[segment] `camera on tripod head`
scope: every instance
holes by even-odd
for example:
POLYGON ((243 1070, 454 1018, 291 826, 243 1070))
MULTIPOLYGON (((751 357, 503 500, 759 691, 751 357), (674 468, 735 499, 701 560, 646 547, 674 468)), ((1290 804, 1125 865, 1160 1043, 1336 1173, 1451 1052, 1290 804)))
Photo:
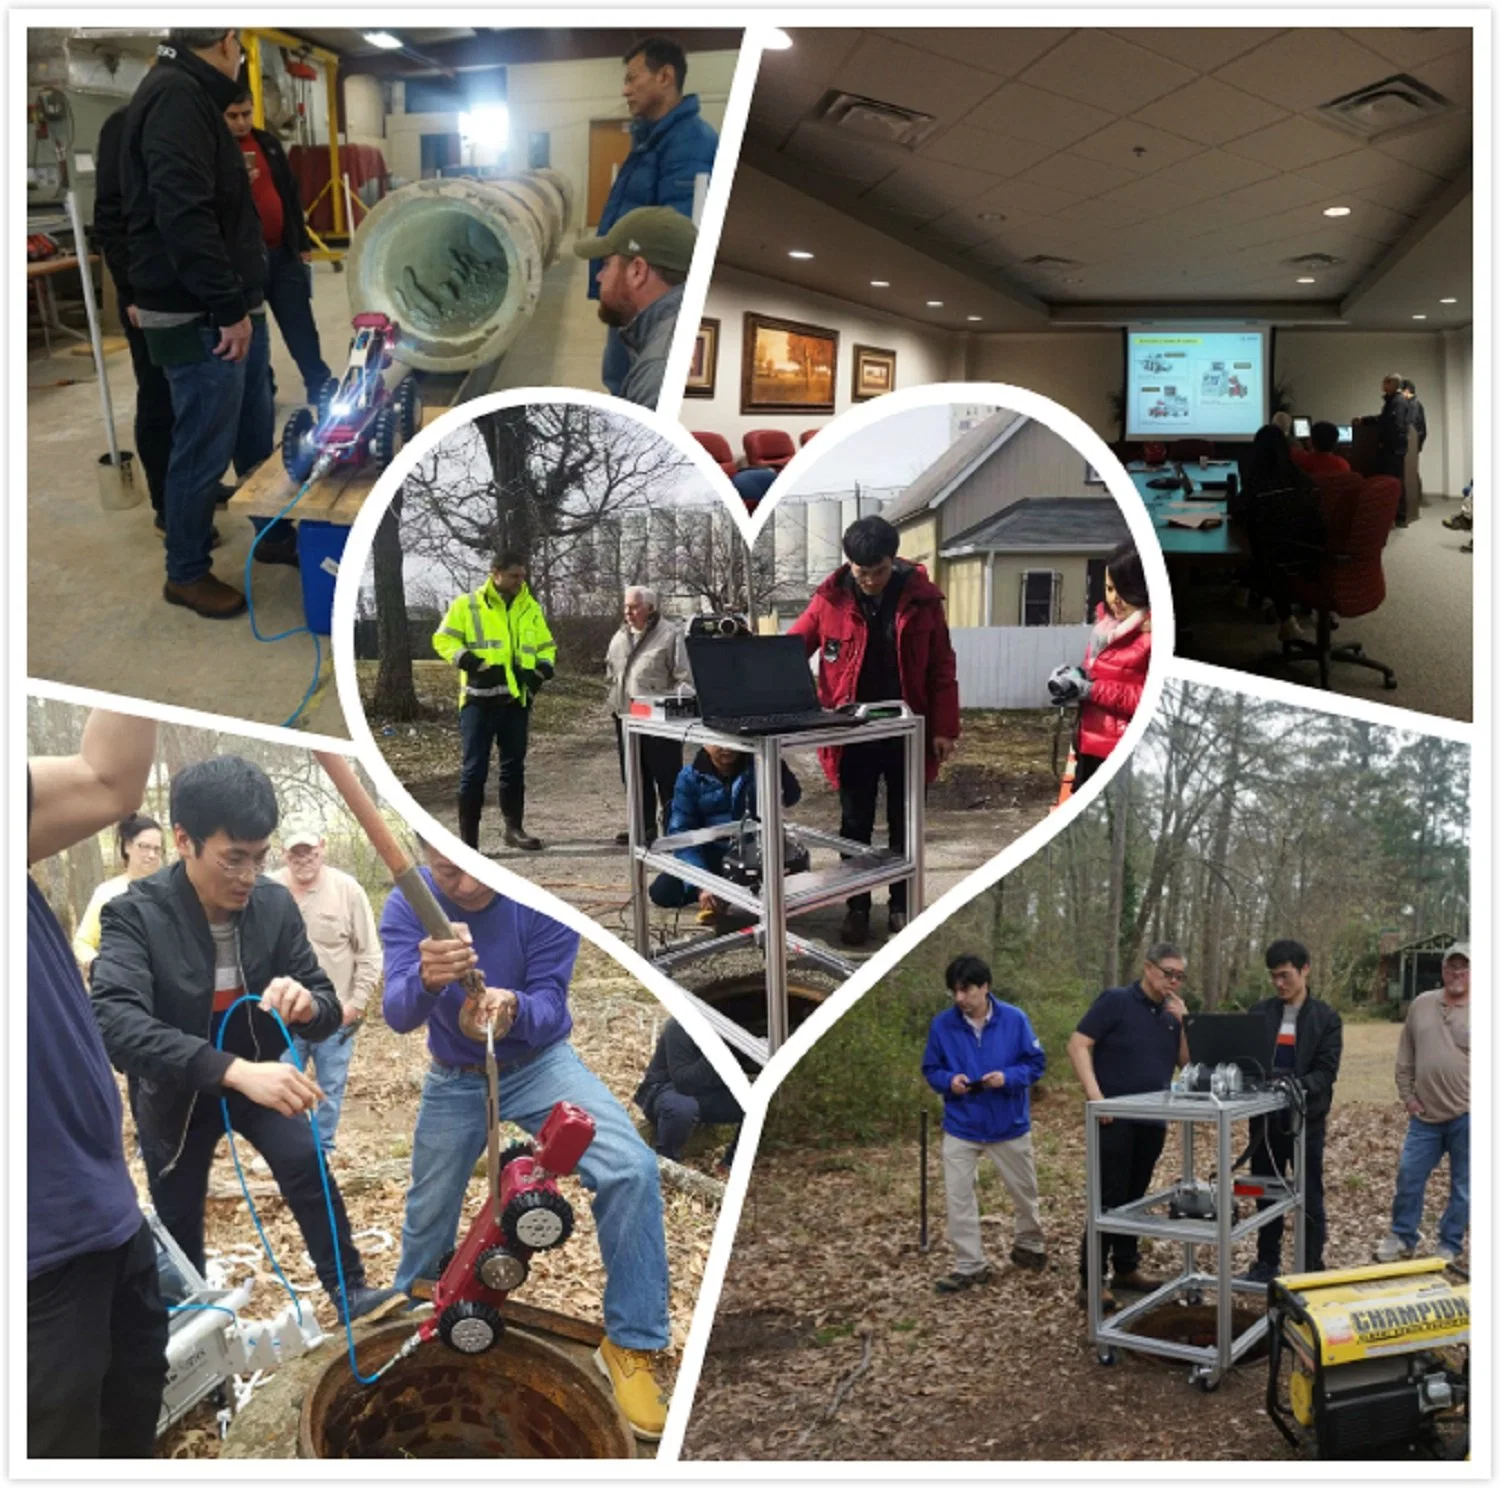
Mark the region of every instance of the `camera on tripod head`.
POLYGON ((723 638, 744 637, 752 635, 748 619, 741 615, 730 613, 697 614, 690 619, 687 629, 688 636, 723 638))

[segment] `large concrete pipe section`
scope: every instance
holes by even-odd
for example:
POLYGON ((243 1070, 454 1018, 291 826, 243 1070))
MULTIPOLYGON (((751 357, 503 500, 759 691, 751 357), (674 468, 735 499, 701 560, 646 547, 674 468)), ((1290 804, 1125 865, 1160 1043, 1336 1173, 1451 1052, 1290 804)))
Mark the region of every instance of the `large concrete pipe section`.
POLYGON ((543 271, 557 259, 572 215, 573 191, 564 175, 549 168, 493 179, 456 177, 417 181, 387 196, 372 209, 353 237, 347 267, 351 311, 383 313, 401 325, 397 359, 424 371, 459 373, 499 358, 522 331, 540 296, 543 271))

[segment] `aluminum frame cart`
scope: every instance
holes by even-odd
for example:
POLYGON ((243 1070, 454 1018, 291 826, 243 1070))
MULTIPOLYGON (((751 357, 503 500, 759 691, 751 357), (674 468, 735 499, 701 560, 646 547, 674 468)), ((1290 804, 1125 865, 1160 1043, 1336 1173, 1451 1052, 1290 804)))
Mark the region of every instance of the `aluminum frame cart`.
POLYGON ((635 948, 663 971, 752 941, 765 954, 767 1036, 759 1038, 691 992, 687 993, 725 1041, 764 1065, 789 1035, 788 954, 799 954, 844 977, 853 973, 857 963, 789 931, 789 919, 860 893, 905 879, 912 913, 919 912, 924 900, 923 843, 925 828, 925 739, 923 718, 904 704, 875 704, 899 712, 836 728, 803 729, 754 737, 710 730, 699 718, 649 718, 622 714, 635 948), (640 743, 645 736, 674 739, 697 746, 714 744, 753 755, 762 865, 758 891, 682 861, 673 855, 677 849, 740 836, 741 822, 658 838, 648 846, 644 796, 640 789, 640 743), (800 846, 837 850, 846 861, 786 878, 780 772, 784 753, 797 749, 866 743, 898 738, 904 745, 906 853, 847 840, 834 833, 802 824, 785 828, 800 846), (665 872, 713 893, 720 900, 755 917, 750 928, 679 943, 652 958, 648 873, 665 872))
POLYGON ((1189 1363, 1189 1380, 1208 1391, 1267 1334, 1268 1322, 1264 1315, 1238 1335, 1233 1332, 1234 1294, 1265 1297, 1267 1286, 1233 1276, 1233 1245, 1279 1216, 1292 1216, 1295 1272, 1305 1267, 1305 1122, 1298 1124, 1292 1180, 1256 1177, 1233 1183, 1233 1123, 1289 1110, 1289 1097, 1275 1088, 1221 1098, 1209 1093, 1160 1092, 1086 1103, 1087 1239, 1090 1260, 1087 1287, 1088 1335, 1102 1364, 1114 1364, 1116 1349, 1123 1348, 1189 1363), (1177 1187, 1175 1182, 1119 1209, 1102 1210, 1099 1164, 1099 1118, 1163 1120, 1178 1127, 1182 1138, 1182 1181, 1195 1179, 1195 1126, 1212 1124, 1210 1151, 1218 1194, 1214 1219, 1172 1218, 1167 1207, 1177 1187), (1099 1261, 1099 1236, 1104 1231, 1166 1240, 1182 1248, 1182 1270, 1155 1290, 1105 1319, 1102 1308, 1103 1268, 1099 1261), (1131 1331, 1133 1323, 1181 1297, 1192 1306, 1211 1296, 1216 1304, 1216 1341, 1211 1347, 1155 1338, 1131 1331), (1241 1197, 1254 1190, 1273 1202, 1236 1223, 1234 1207, 1237 1186, 1241 1197), (1199 1250, 1211 1252, 1204 1267, 1197 1263, 1199 1250))

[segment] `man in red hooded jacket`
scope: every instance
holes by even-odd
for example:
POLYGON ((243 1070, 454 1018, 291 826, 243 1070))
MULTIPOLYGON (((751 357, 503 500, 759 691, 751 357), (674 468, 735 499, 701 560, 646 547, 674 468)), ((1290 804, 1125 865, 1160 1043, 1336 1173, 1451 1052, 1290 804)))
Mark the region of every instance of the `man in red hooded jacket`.
MULTIPOLYGON (((820 655, 818 694, 825 708, 900 698, 926 719, 926 779, 929 785, 954 750, 960 726, 956 666, 944 611, 944 596, 921 567, 898 559, 899 533, 880 516, 857 519, 843 534, 843 551, 848 561, 821 583, 806 609, 789 630, 803 638, 808 655, 820 655)), ((840 792, 842 837, 864 843, 872 842, 880 781, 885 779, 890 850, 901 854, 906 850, 903 745, 898 738, 819 751, 829 782, 840 792)), ((867 892, 850 898, 840 937, 846 945, 860 945, 868 939, 871 896, 867 892)), ((889 928, 894 935, 907 921, 906 882, 898 880, 890 889, 889 928)))

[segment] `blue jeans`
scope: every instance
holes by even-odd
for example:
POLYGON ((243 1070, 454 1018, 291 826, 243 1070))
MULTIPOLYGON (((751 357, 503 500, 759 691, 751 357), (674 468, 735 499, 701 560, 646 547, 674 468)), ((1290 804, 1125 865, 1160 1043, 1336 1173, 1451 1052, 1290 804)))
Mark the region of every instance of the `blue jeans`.
POLYGON ((303 380, 308 404, 315 405, 320 391, 332 374, 321 353, 319 337, 311 303, 311 271, 298 254, 284 245, 269 251, 270 272, 265 292, 267 302, 303 380))
POLYGON ((1458 1255, 1463 1250, 1469 1215, 1469 1117, 1467 1113, 1445 1122, 1429 1122, 1410 1116, 1398 1169, 1392 1216, 1392 1232, 1406 1245, 1415 1246, 1418 1238, 1427 1181, 1446 1154, 1448 1158, 1450 1185, 1448 1202, 1439 1225, 1439 1244, 1458 1255))
MULTIPOLYGON (((699 900, 700 888, 670 874, 662 873, 651 882, 648 889, 648 896, 653 904, 663 908, 673 909, 696 906, 699 900)), ((709 844, 703 851, 707 868, 716 873, 721 873, 726 851, 709 844)))
MULTIPOLYGON (((358 1025, 353 1024, 341 1028, 324 1041, 310 1044, 305 1040, 294 1035, 293 1046, 304 1070, 315 1067, 315 1080, 328 1098, 316 1108, 315 1123, 324 1152, 333 1151, 358 1025)), ((284 1062, 294 1062, 290 1048, 282 1057, 284 1062)))
MULTIPOLYGON (((640 1138, 626 1112, 566 1042, 559 1042, 519 1068, 500 1072, 500 1116, 535 1134, 559 1099, 578 1104, 593 1117, 597 1134, 578 1165, 581 1181, 590 1194, 600 1250, 607 1277, 603 1301, 606 1334, 618 1346, 646 1350, 662 1349, 669 1343, 668 1272, 659 1175, 655 1158, 640 1138)), ((408 1291, 416 1277, 435 1277, 438 1261, 456 1244, 465 1193, 474 1167, 486 1150, 486 1080, 483 1074, 432 1067, 425 1078, 413 1141, 411 1179, 403 1227, 401 1256, 394 1285, 408 1291)))
POLYGON ((601 380, 609 393, 619 397, 630 367, 630 355, 621 338, 619 328, 612 326, 608 328, 601 369, 601 380))
POLYGON ((274 448, 274 410, 269 371, 269 335, 264 314, 251 317, 253 332, 246 360, 234 364, 212 354, 220 335, 218 328, 205 325, 198 329, 205 348, 205 360, 164 368, 170 388, 174 422, 164 498, 167 581, 187 585, 207 575, 212 567, 210 548, 217 485, 231 462, 242 477, 267 458, 274 448))

